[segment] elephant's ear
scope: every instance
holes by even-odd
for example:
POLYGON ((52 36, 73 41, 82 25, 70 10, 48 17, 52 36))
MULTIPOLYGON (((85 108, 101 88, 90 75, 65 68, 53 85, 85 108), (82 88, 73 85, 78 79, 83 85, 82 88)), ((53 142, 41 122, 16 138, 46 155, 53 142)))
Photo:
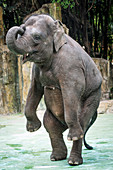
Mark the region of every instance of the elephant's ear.
POLYGON ((56 20, 54 24, 55 24, 55 28, 54 37, 53 36, 54 40, 53 38, 54 44, 54 48, 57 53, 58 51, 66 42, 66 38, 65 40, 64 33, 63 24, 60 22, 62 21, 56 20))

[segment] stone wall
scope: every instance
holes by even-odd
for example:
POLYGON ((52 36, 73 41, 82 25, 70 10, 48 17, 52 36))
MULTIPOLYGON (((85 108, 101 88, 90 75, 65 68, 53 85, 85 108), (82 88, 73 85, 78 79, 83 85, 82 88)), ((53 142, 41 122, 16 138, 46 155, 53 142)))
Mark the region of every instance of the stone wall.
POLYGON ((0 114, 13 113, 20 112, 21 110, 20 92, 19 80, 18 67, 18 60, 17 56, 16 56, 10 52, 6 45, 4 45, 4 35, 3 18, 3 11, 1 7, 0 8, 0 114))
POLYGON ((112 88, 113 84, 113 79, 111 69, 110 62, 104 59, 100 58, 93 58, 93 59, 97 66, 100 71, 103 78, 102 87, 101 86, 102 90, 101 100, 102 98, 102 100, 109 99, 110 95, 110 89, 112 88))
POLYGON ((20 110, 20 97, 19 92, 18 75, 17 58, 15 55, 10 52, 9 51, 5 45, 1 45, 3 46, 0 46, 0 114, 9 113, 19 112, 20 110))

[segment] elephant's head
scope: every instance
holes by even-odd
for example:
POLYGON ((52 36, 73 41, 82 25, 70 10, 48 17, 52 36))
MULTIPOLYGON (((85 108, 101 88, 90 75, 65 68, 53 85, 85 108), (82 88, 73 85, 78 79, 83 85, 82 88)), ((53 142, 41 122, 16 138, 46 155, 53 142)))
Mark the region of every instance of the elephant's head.
POLYGON ((61 22, 56 20, 56 21, 48 15, 40 14, 42 15, 34 15, 29 17, 20 27, 16 26, 12 27, 8 32, 6 36, 6 42, 9 49, 14 53, 23 55, 23 62, 29 61, 34 62, 39 64, 43 64, 44 62, 49 60, 54 52, 58 52, 61 47, 66 43, 66 41, 64 37, 64 31, 61 22))

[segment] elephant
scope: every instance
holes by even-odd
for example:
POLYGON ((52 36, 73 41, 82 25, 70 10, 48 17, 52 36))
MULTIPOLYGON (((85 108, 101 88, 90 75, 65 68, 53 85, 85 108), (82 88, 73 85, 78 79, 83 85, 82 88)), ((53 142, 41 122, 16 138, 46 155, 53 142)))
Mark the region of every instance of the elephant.
POLYGON ((64 33, 63 25, 61 21, 55 19, 48 15, 44 14, 33 14, 23 21, 22 25, 10 28, 6 36, 6 43, 8 47, 13 53, 23 55, 23 63, 26 63, 28 61, 33 62, 32 75, 31 85, 29 90, 25 107, 25 114, 27 121, 26 127, 28 132, 33 132, 37 130, 41 127, 41 122, 36 114, 36 110, 40 102, 43 95, 44 95, 45 105, 46 103, 46 109, 43 120, 44 127, 49 134, 50 139, 52 148, 52 153, 50 157, 51 161, 55 161, 62 160, 67 158, 67 148, 64 141, 63 136, 63 132, 68 129, 67 139, 73 143, 72 147, 68 161, 69 165, 79 165, 83 163, 82 152, 82 142, 84 139, 84 144, 89 150, 93 148, 87 144, 85 140, 85 136, 88 129, 93 124, 97 117, 97 109, 99 105, 101 95, 101 91, 102 77, 100 72, 97 68, 93 60, 77 42, 68 35, 64 33))

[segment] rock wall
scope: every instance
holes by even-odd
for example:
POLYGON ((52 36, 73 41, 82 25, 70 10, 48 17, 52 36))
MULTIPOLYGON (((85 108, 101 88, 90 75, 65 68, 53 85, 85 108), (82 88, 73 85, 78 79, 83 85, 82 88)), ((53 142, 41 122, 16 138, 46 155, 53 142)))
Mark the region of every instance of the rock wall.
POLYGON ((0 114, 19 112, 20 112, 20 97, 19 92, 18 75, 17 58, 15 55, 10 52, 9 51, 5 45, 1 45, 3 46, 0 46, 0 114))
POLYGON ((93 58, 93 59, 97 66, 100 71, 103 78, 102 87, 101 86, 102 90, 101 98, 102 100, 109 99, 110 95, 110 90, 113 85, 112 86, 113 80, 113 78, 111 74, 112 74, 110 64, 110 62, 104 59, 100 58, 93 58))
POLYGON ((3 11, 1 7, 0 8, 0 114, 13 113, 20 112, 21 110, 20 92, 19 80, 18 67, 18 61, 17 56, 16 56, 9 51, 6 45, 4 45, 4 33, 3 20, 2 15, 3 17, 3 11))
POLYGON ((105 101, 101 101, 98 109, 98 113, 101 114, 108 113, 106 114, 111 113, 113 114, 113 100, 103 100, 105 101))

